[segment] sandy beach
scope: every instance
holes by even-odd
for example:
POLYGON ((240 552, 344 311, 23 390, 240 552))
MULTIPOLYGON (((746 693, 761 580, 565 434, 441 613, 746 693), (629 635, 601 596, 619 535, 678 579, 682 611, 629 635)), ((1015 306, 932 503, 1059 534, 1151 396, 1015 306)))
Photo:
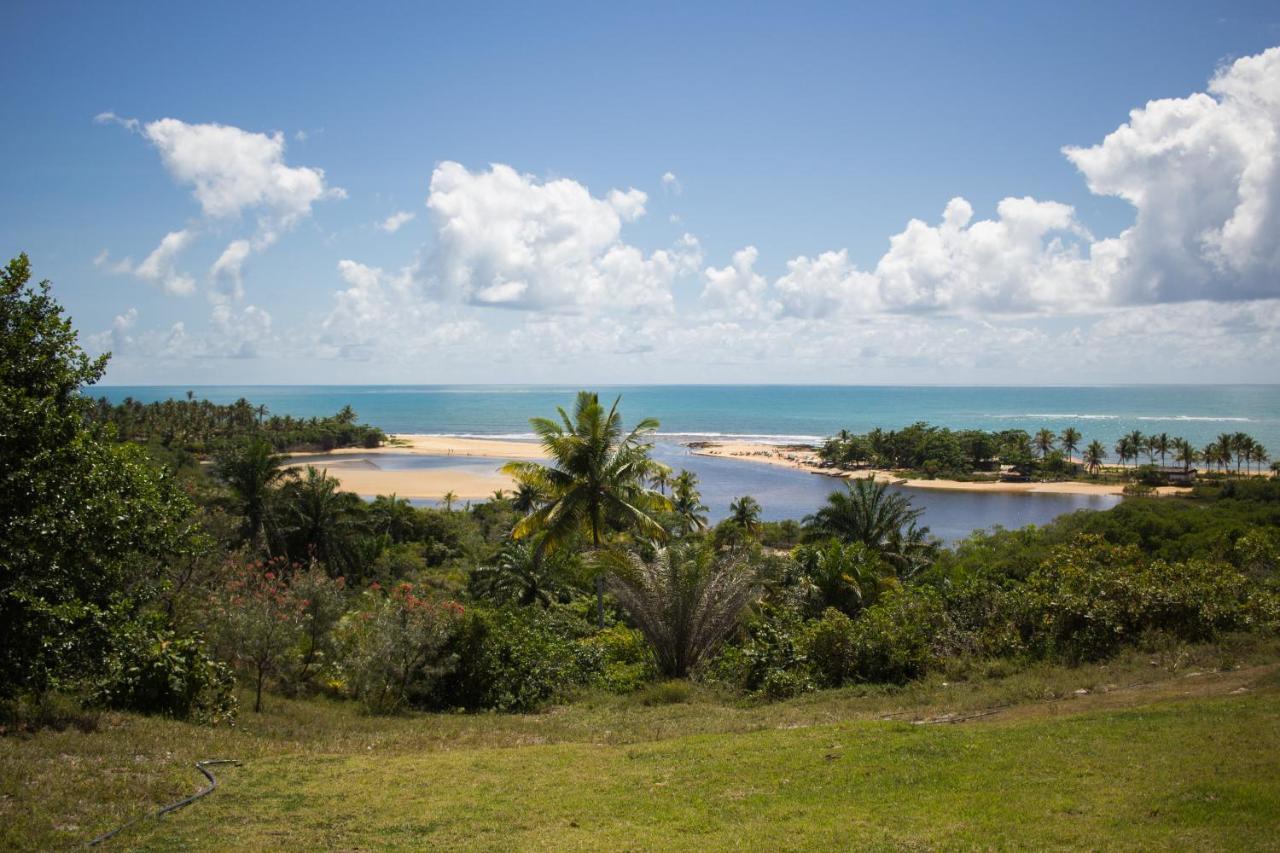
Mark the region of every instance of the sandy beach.
POLYGON ((289 455, 299 458, 294 467, 310 465, 323 470, 340 481, 342 488, 368 498, 392 494, 408 499, 440 500, 445 493, 452 492, 461 500, 487 499, 498 489, 511 490, 515 485, 510 478, 497 471, 506 460, 543 458, 542 448, 535 442, 501 439, 482 439, 416 434, 403 434, 391 437, 396 443, 373 449, 345 448, 322 454, 301 452, 289 455), (387 455, 453 456, 458 458, 458 467, 442 467, 407 470, 385 470, 377 466, 377 457, 387 455), (483 460, 493 460, 491 473, 484 468, 483 460))
MULTIPOLYGON (((799 446, 784 446, 747 442, 701 442, 690 449, 696 454, 785 467, 840 479, 872 478, 911 488, 955 491, 1045 494, 1102 495, 1123 495, 1123 485, 1076 482, 1030 482, 1020 483, 959 481, 943 479, 926 479, 906 478, 892 471, 869 469, 848 472, 822 467, 816 454, 812 449, 799 446)), ((1171 488, 1157 489, 1161 494, 1170 494, 1190 490, 1171 488)))

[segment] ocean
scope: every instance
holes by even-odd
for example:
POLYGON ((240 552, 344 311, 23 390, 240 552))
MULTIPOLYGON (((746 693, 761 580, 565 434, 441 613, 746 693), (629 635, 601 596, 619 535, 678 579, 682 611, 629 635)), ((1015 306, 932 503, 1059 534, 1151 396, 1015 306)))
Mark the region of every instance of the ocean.
MULTIPOLYGON (((685 468, 696 472, 713 521, 725 517, 730 500, 748 493, 761 502, 765 519, 800 518, 814 510, 839 483, 827 477, 777 467, 690 455, 680 442, 693 438, 736 438, 778 442, 815 442, 842 429, 862 433, 878 426, 890 430, 919 420, 953 428, 1053 430, 1074 426, 1084 435, 1083 444, 1097 438, 1109 449, 1120 436, 1133 430, 1184 437, 1201 447, 1223 432, 1245 432, 1280 454, 1280 386, 1218 386, 987 387, 716 386, 629 386, 592 388, 608 401, 621 395, 620 409, 628 426, 642 417, 655 417, 662 423, 655 457, 676 469, 685 468)), ((529 416, 554 416, 556 406, 570 407, 578 388, 570 386, 194 386, 111 386, 91 390, 117 403, 129 396, 142 402, 185 397, 186 391, 221 404, 243 397, 276 413, 304 417, 330 415, 349 403, 362 420, 391 432, 522 438, 530 437, 529 416)), ((1042 524, 1068 511, 1114 507, 1119 498, 1100 496, 971 493, 902 489, 925 511, 922 519, 939 538, 951 543, 980 528, 1042 524)), ((406 465, 460 464, 456 459, 403 460, 406 465)))

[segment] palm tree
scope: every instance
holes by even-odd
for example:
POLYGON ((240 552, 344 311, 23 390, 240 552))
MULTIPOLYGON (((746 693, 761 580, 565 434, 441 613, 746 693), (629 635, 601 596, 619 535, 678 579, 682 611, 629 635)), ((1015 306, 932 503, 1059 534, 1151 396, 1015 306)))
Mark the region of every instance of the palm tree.
POLYGON ((371 531, 395 543, 408 541, 414 537, 417 532, 418 514, 408 501, 393 494, 389 496, 378 495, 368 508, 371 531))
POLYGON ((1191 466, 1200 457, 1194 446, 1188 440, 1181 438, 1177 438, 1172 442, 1175 461, 1180 462, 1183 466, 1184 472, 1189 472, 1191 466))
POLYGON ((353 493, 340 491, 339 482, 325 472, 308 465, 302 478, 288 485, 284 490, 285 505, 282 529, 292 545, 291 556, 300 561, 312 556, 324 562, 332 573, 347 572, 356 567, 355 537, 361 530, 359 515, 362 505, 360 498, 353 493))
POLYGON ((729 506, 729 515, 728 522, 750 534, 758 532, 761 512, 761 505, 752 497, 748 495, 732 500, 729 506))
POLYGON ((1068 461, 1072 461, 1072 457, 1078 448, 1079 443, 1082 439, 1081 433, 1073 427, 1067 427, 1061 432, 1060 440, 1064 451, 1068 457, 1068 461))
POLYGON ((663 463, 651 462, 650 471, 648 476, 649 482, 659 490, 659 493, 665 495, 665 490, 673 483, 672 473, 672 469, 663 463))
POLYGON ((257 545, 261 544, 269 501, 276 487, 297 475, 296 469, 282 467, 288 458, 275 453, 271 445, 263 439, 254 439, 238 446, 218 457, 215 463, 216 475, 229 486, 239 501, 246 519, 246 538, 257 545))
POLYGON ((846 481, 846 491, 834 491, 828 496, 826 504, 804 520, 814 532, 846 542, 860 542, 869 547, 894 566, 901 574, 909 575, 919 568, 921 559, 928 559, 934 547, 928 539, 928 527, 917 527, 916 521, 924 510, 912 506, 911 500, 902 493, 891 491, 888 485, 868 477, 846 481))
POLYGON ((1258 472, 1262 473, 1262 467, 1269 459, 1269 453, 1263 445, 1254 441, 1250 450, 1250 462, 1254 462, 1258 464, 1258 472))
POLYGON ((1146 437, 1139 430, 1134 430, 1125 436, 1128 443, 1129 455, 1134 461, 1136 467, 1139 461, 1139 455, 1147 446, 1148 442, 1146 437))
POLYGON ((1096 475, 1100 469, 1107 456, 1105 449, 1101 442, 1095 439, 1086 448, 1084 454, 1084 463, 1090 472, 1096 475))
POLYGON ((513 509, 522 514, 528 514, 543 501, 543 496, 537 486, 528 482, 521 482, 517 484, 512 503, 513 509))
POLYGON ((1113 448, 1119 460, 1122 469, 1124 468, 1126 460, 1134 452, 1132 442, 1129 436, 1123 436, 1117 442, 1113 448))
POLYGON ((673 482, 672 506, 677 519, 676 526, 681 535, 686 536, 695 531, 705 529, 708 522, 706 513, 708 509, 701 501, 701 497, 697 489, 698 475, 683 469, 673 482))
POLYGON ((684 677, 711 653, 719 643, 736 627, 740 613, 756 592, 756 573, 736 554, 717 554, 710 548, 689 544, 659 549, 652 561, 646 562, 634 555, 605 554, 602 561, 609 566, 609 587, 631 619, 652 646, 660 672, 669 677, 684 677))
POLYGON ((811 608, 819 613, 829 607, 833 607, 852 617, 856 617, 863 608, 872 604, 881 590, 886 572, 885 564, 873 550, 861 543, 844 544, 833 538, 825 543, 798 545, 792 552, 792 558, 802 572, 806 584, 805 597, 818 606, 811 608))
POLYGON ((1150 437, 1148 445, 1151 452, 1160 454, 1161 466, 1165 467, 1166 455, 1174 445, 1174 440, 1171 440, 1167 433, 1163 433, 1150 437))
POLYGON ((1219 445, 1216 441, 1206 444, 1202 452, 1202 457, 1207 466, 1211 465, 1217 468, 1221 459, 1221 450, 1219 445))
POLYGON ((513 542, 504 548, 493 564, 477 567, 471 574, 470 583, 474 594, 500 602, 513 601, 522 606, 537 604, 546 607, 552 603, 560 590, 561 562, 555 558, 547 559, 537 553, 535 548, 526 542, 513 542))
POLYGON ((1238 432, 1232 435, 1231 447, 1235 457, 1236 473, 1240 473, 1241 463, 1249 459, 1255 440, 1247 434, 1242 432, 1238 432))
POLYGON ((454 491, 450 490, 443 493, 441 500, 444 505, 446 511, 452 512, 454 502, 458 501, 458 496, 454 491))
POLYGON ((1042 461, 1046 458, 1048 453, 1054 449, 1056 439, 1053 432, 1047 429, 1042 428, 1036 434, 1033 440, 1036 447, 1039 451, 1042 461))
MULTIPOLYGON (((518 540, 536 534, 540 536, 536 551, 558 548, 584 532, 590 536, 592 550, 598 551, 608 530, 634 529, 643 536, 658 540, 666 539, 666 531, 653 517, 654 512, 670 509, 670 502, 662 495, 647 488, 644 481, 650 470, 648 437, 659 428, 657 419, 644 418, 629 433, 623 433, 618 397, 608 411, 602 407, 596 394, 582 390, 577 396, 572 418, 563 408, 559 408, 560 421, 536 417, 529 421, 552 463, 548 466, 532 462, 510 462, 500 469, 520 483, 532 485, 543 498, 539 505, 515 525, 511 535, 518 540)), ((597 599, 599 623, 603 626, 604 616, 602 579, 597 576, 597 599)))
POLYGON ((1222 433, 1217 438, 1215 443, 1217 447, 1216 456, 1216 460, 1221 464, 1225 464, 1228 470, 1231 464, 1233 452, 1235 448, 1235 435, 1230 433, 1222 433))

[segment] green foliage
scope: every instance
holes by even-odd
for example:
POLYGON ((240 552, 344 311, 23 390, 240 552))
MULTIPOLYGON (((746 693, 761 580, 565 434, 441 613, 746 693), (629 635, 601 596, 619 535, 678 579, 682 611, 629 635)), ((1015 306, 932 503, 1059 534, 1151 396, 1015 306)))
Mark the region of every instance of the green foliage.
POLYGON ((390 714, 416 707, 431 707, 438 697, 441 682, 458 669, 458 656, 453 647, 464 626, 463 608, 454 602, 434 603, 420 596, 411 583, 400 583, 387 592, 376 585, 364 593, 357 609, 346 614, 340 625, 338 642, 343 651, 341 665, 345 689, 371 713, 390 714))
POLYGON ((902 683, 924 675, 942 661, 953 630, 941 595, 931 588, 918 586, 889 590, 876 605, 864 612, 854 625, 851 643, 853 648, 849 670, 858 681, 902 683))
POLYGON ((596 651, 602 668, 597 683, 611 693, 630 693, 652 681, 658 672, 652 652, 643 635, 637 630, 621 625, 614 625, 578 642, 596 651))
POLYGON ((857 675, 857 649, 854 638, 854 622, 843 612, 834 608, 828 608, 821 618, 810 623, 804 638, 805 657, 816 684, 821 687, 837 687, 854 681, 857 675))
POLYGON ((141 448, 114 446, 85 425, 86 405, 78 390, 100 378, 107 359, 92 360, 78 347, 75 331, 50 293, 48 281, 31 287, 29 262, 24 254, 0 270, 0 698, 85 685, 101 674, 112 631, 130 622, 156 594, 168 562, 184 560, 195 546, 187 520, 192 507, 170 473, 151 466, 141 448))
POLYGON ((805 520, 811 535, 865 545, 892 567, 899 577, 911 577, 931 562, 936 545, 928 536, 928 528, 917 526, 916 521, 924 510, 912 506, 910 498, 900 492, 892 491, 888 484, 867 477, 846 481, 846 491, 833 491, 823 506, 805 520))
POLYGON ((235 700, 232 691, 234 680, 229 667, 211 657, 204 643, 194 637, 177 636, 153 620, 130 623, 111 637, 112 646, 105 656, 105 667, 92 696, 93 703, 108 708, 131 710, 208 723, 228 721, 235 715, 235 700))

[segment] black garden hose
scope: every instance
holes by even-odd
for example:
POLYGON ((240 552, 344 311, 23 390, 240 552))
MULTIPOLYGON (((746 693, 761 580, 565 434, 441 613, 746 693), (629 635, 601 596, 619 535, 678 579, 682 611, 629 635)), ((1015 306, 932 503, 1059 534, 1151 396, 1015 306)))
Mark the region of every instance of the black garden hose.
POLYGON ((163 807, 153 814, 139 816, 118 827, 87 842, 86 846, 91 847, 98 845, 114 837, 127 828, 149 817, 158 818, 182 808, 211 793, 217 788, 217 780, 207 767, 215 765, 228 765, 241 766, 241 761, 234 759, 199 760, 194 766, 208 779, 209 784, 192 795, 167 805, 163 807))

